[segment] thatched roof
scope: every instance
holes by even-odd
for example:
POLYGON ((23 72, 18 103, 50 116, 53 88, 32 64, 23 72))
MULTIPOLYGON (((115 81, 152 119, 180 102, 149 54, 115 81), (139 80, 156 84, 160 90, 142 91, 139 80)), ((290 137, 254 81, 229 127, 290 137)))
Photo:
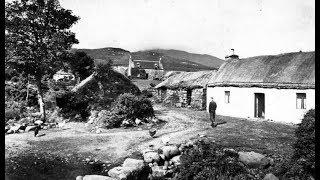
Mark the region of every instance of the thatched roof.
POLYGON ((210 79, 215 75, 216 71, 198 71, 196 72, 182 72, 171 76, 167 79, 162 82, 155 87, 156 88, 175 89, 181 88, 184 89, 205 88, 207 84, 210 79))
POLYGON ((258 56, 242 59, 232 59, 225 62, 219 69, 215 76, 209 81, 208 86, 225 86, 248 87, 257 87, 280 88, 292 88, 294 89, 315 88, 315 51, 311 52, 302 52, 288 53, 277 55, 258 56))

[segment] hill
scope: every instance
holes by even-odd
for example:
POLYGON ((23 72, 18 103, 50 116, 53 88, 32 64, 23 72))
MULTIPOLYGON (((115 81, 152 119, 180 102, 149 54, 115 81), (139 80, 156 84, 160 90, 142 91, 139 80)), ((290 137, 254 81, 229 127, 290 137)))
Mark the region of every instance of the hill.
POLYGON ((178 59, 182 59, 197 63, 202 65, 210 67, 219 68, 224 62, 225 61, 221 59, 214 56, 209 55, 205 54, 200 54, 190 53, 185 51, 169 49, 170 50, 162 49, 154 49, 152 50, 147 50, 145 51, 149 51, 161 53, 167 56, 169 56, 178 59))
POLYGON ((121 48, 117 48, 107 47, 108 48, 90 49, 72 49, 71 52, 80 51, 84 51, 90 56, 95 59, 96 63, 99 62, 103 62, 107 60, 112 60, 114 65, 118 65, 127 66, 129 57, 131 55, 133 60, 138 59, 149 60, 153 60, 158 61, 161 56, 162 58, 162 63, 165 70, 180 71, 190 71, 209 70, 218 69, 224 61, 220 59, 210 55, 189 53, 184 51, 176 50, 166 50, 162 49, 148 50, 134 52, 130 52, 121 48))

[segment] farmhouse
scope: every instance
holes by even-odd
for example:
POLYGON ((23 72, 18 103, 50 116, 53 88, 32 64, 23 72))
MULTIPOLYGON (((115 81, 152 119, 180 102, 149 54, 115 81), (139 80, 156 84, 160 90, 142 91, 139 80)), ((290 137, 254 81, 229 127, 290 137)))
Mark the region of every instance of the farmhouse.
POLYGON ((315 51, 311 52, 298 52, 275 55, 271 55, 261 56, 239 59, 237 55, 233 55, 226 57, 226 61, 220 68, 214 77, 209 81, 207 89, 207 100, 213 97, 218 106, 217 110, 217 114, 229 116, 248 118, 257 118, 268 119, 280 122, 291 123, 299 123, 304 114, 310 109, 315 107, 315 51))
POLYGON ((158 89, 158 98, 165 103, 175 103, 171 105, 175 105, 179 107, 183 107, 190 106, 194 108, 202 110, 206 108, 206 85, 209 80, 214 76, 216 71, 199 71, 197 72, 182 72, 173 75, 157 85, 155 88, 158 89))

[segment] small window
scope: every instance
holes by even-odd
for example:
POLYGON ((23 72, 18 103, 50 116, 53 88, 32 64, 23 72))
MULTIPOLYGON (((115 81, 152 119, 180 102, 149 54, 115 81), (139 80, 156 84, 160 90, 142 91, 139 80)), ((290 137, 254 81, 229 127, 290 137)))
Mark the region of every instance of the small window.
POLYGON ((306 93, 297 93, 296 96, 296 108, 299 109, 306 109, 306 93))
POLYGON ((230 91, 225 91, 225 103, 230 103, 230 91))

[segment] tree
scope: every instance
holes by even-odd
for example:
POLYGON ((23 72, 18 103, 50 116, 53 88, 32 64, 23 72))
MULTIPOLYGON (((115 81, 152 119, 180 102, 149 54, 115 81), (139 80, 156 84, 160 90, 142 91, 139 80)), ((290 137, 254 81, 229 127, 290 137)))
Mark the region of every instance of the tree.
POLYGON ((94 60, 84 52, 80 51, 78 53, 78 51, 73 54, 71 54, 71 56, 67 61, 67 62, 70 66, 73 74, 77 74, 75 75, 81 79, 79 80, 82 80, 86 78, 92 74, 94 69, 94 60))
POLYGON ((79 17, 73 15, 72 11, 62 8, 57 0, 14 0, 11 2, 6 2, 5 7, 5 56, 5 64, 16 70, 20 73, 24 73, 31 76, 35 81, 38 92, 38 98, 43 121, 46 121, 45 109, 43 99, 43 85, 42 81, 44 77, 51 76, 55 73, 58 68, 62 66, 62 61, 60 56, 66 54, 73 44, 78 43, 74 33, 69 30, 71 26, 78 21, 79 17))

